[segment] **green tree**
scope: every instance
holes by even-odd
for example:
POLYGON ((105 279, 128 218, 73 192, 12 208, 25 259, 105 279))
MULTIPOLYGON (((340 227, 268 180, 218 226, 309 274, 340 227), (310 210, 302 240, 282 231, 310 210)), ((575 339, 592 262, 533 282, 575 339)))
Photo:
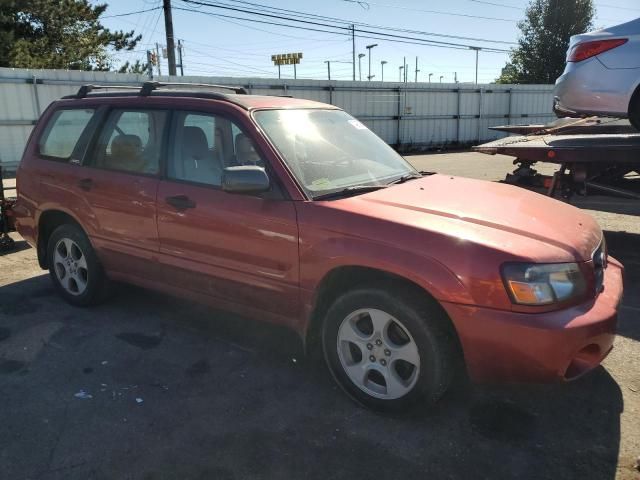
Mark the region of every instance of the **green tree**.
POLYGON ((134 49, 141 36, 136 36, 134 32, 114 31, 109 30, 100 23, 99 18, 107 9, 107 4, 92 5, 86 0, 0 0, 0 67, 73 69, 78 70, 108 70, 113 68, 113 52, 134 49))
POLYGON ((132 65, 128 60, 118 69, 118 73, 126 73, 145 74, 148 72, 148 68, 149 64, 147 63, 141 63, 140 60, 136 60, 132 65))
POLYGON ((546 84, 553 83, 557 77, 561 75, 565 67, 566 54, 571 36, 591 30, 594 13, 593 0, 531 0, 525 12, 525 19, 518 23, 521 34, 518 40, 518 46, 511 51, 510 60, 503 70, 502 74, 495 82, 500 83, 521 83, 526 84, 537 83, 546 84))

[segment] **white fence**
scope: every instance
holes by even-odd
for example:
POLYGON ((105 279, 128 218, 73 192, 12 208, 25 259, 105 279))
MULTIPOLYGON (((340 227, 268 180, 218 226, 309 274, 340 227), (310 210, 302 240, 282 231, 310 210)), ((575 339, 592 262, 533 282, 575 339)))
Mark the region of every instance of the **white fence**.
MULTIPOLYGON (((503 135, 487 128, 498 124, 545 123, 552 120, 552 85, 487 85, 381 82, 365 82, 217 77, 175 77, 161 76, 153 80, 242 85, 252 94, 285 95, 315 100, 339 106, 362 121, 388 143, 404 150, 453 144, 473 144, 491 140, 503 135)), ((145 75, 53 70, 0 69, 0 163, 10 170, 17 165, 30 132, 38 117, 51 102, 63 96, 75 93, 81 84, 138 84, 149 79, 145 75)))

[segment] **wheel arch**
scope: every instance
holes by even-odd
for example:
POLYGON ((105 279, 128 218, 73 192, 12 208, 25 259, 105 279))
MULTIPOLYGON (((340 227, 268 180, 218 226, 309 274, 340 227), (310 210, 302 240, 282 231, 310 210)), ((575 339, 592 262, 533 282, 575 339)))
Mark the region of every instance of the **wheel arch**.
POLYGON ((389 289, 400 289, 407 293, 413 293, 426 299, 443 312, 443 318, 447 319, 450 332, 453 336, 461 359, 463 353, 458 333, 452 320, 431 292, 414 281, 401 275, 377 268, 352 265, 342 265, 334 268, 325 274, 319 283, 316 291, 313 306, 309 317, 306 331, 303 337, 306 351, 316 351, 320 343, 320 334, 323 320, 330 306, 340 293, 345 292, 356 287, 374 287, 389 289))
POLYGON ((47 247, 50 236, 57 227, 64 224, 73 224, 85 231, 77 219, 69 213, 62 210, 54 209, 50 209, 41 213, 38 219, 37 256, 39 265, 42 269, 47 269, 47 247))

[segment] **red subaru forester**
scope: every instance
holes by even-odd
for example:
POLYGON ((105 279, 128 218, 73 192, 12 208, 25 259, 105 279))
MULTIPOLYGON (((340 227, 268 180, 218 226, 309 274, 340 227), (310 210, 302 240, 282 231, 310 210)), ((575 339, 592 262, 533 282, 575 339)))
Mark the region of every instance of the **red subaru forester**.
POLYGON ((247 95, 240 89, 224 94, 221 88, 180 87, 150 83, 137 90, 95 92, 96 86, 83 86, 77 94, 52 103, 35 127, 18 170, 17 229, 36 248, 41 267, 46 268, 61 295, 73 305, 91 305, 105 298, 109 281, 124 281, 207 303, 251 317, 288 326, 298 332, 307 344, 321 344, 328 367, 338 384, 356 400, 374 409, 399 410, 441 397, 458 369, 465 368, 474 381, 541 382, 573 379, 596 367, 612 348, 622 290, 622 265, 608 256, 602 232, 591 216, 561 202, 512 186, 443 175, 420 173, 361 123, 335 106, 300 99, 247 95))

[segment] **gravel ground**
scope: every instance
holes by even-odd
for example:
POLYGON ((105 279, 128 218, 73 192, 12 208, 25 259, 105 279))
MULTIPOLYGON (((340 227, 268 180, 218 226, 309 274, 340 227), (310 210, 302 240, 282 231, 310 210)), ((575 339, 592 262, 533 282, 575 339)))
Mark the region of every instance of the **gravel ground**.
MULTIPOLYGON (((640 474, 634 467, 640 451, 640 227, 638 205, 612 203, 607 208, 621 213, 592 211, 606 231, 611 252, 627 266, 626 290, 615 348, 602 366, 582 379, 566 384, 531 386, 457 386, 433 410, 402 418, 380 417, 353 404, 334 385, 322 367, 302 356, 301 347, 293 333, 125 285, 109 303, 89 310, 70 307, 56 296, 46 274, 37 267, 34 251, 18 239, 18 250, 0 257, 0 479, 172 478, 225 479, 283 478, 334 479, 360 478, 447 479, 485 478, 639 480, 640 474)), ((492 180, 501 179, 510 168, 510 159, 467 153, 410 157, 417 168, 492 180)))

